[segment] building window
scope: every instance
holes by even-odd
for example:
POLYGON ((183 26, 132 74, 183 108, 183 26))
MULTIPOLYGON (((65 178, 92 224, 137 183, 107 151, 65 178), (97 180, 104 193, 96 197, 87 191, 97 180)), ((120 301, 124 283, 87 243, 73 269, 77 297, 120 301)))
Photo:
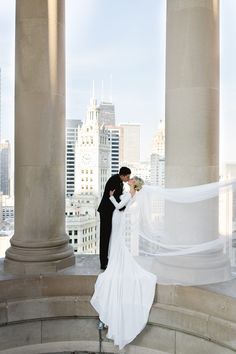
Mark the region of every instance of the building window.
POLYGON ((71 230, 68 232, 70 237, 72 235, 72 231, 71 230))

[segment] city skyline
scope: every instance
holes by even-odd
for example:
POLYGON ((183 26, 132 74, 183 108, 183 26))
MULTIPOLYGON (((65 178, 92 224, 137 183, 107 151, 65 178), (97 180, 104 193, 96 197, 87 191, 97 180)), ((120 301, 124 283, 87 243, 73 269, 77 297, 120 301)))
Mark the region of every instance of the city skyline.
MULTIPOLYGON (((90 0, 72 0, 66 1, 67 99, 67 118, 84 120, 92 89, 92 80, 96 82, 96 95, 99 100, 103 79, 104 85, 104 101, 110 96, 110 75, 112 75, 112 95, 116 110, 117 123, 139 123, 141 127, 141 159, 148 157, 151 147, 151 141, 158 128, 159 122, 164 119, 165 51, 165 20, 166 2, 151 0, 147 2, 140 0, 121 1, 118 3, 107 0, 94 1, 90 0), (150 146, 144 142, 150 141, 150 146)), ((234 64, 236 60, 236 45, 234 40, 236 31, 234 20, 236 12, 236 2, 233 0, 221 1, 220 30, 221 85, 220 100, 220 140, 221 162, 235 162, 235 144, 236 118, 236 72, 234 64)), ((0 48, 1 52, 0 65, 2 69, 2 137, 13 142, 14 88, 14 0, 0 3, 0 48)))

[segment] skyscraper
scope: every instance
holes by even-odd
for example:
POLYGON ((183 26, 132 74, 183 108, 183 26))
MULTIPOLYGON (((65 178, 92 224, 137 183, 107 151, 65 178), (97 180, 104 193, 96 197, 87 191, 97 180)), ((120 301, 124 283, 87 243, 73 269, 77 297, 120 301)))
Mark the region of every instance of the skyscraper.
POLYGON ((78 140, 75 146, 75 192, 79 207, 79 215, 72 218, 72 216, 67 217, 67 227, 70 238, 75 250, 79 253, 97 253, 98 247, 99 224, 97 212, 98 201, 100 200, 107 180, 110 176, 110 144, 108 140, 108 132, 104 125, 99 125, 99 108, 93 94, 93 96, 90 101, 85 122, 78 131, 78 140))
POLYGON ((100 125, 104 124, 107 125, 111 125, 115 126, 115 107, 113 103, 111 102, 104 102, 104 101, 100 103, 99 108, 99 123, 100 125))
POLYGON ((0 144, 0 192, 2 192, 4 196, 5 195, 10 195, 10 143, 7 139, 6 141, 2 141, 0 144))
POLYGON ((80 196, 77 195, 66 199, 66 229, 68 234, 70 238, 70 243, 73 247, 75 253, 97 253, 98 248, 97 231, 97 226, 98 222, 92 198, 91 199, 93 206, 93 215, 89 214, 90 203, 88 203, 90 196, 80 196))
POLYGON ((115 108, 114 104, 110 101, 104 101, 102 97, 102 100, 98 108, 99 110, 99 117, 98 121, 100 126, 105 125, 106 128, 108 133, 108 140, 110 144, 110 156, 111 170, 111 174, 117 174, 119 170, 120 156, 120 144, 121 128, 116 126, 115 115, 115 108))
POLYGON ((141 161, 138 163, 128 163, 128 167, 131 169, 133 177, 135 175, 143 179, 145 183, 150 184, 150 161, 141 161))
POLYGON ((151 173, 150 180, 151 184, 159 185, 163 187, 165 186, 165 126, 163 121, 162 120, 156 134, 153 139, 152 147, 151 160, 151 173))
POLYGON ((80 194, 91 194, 95 195, 99 198, 101 197, 107 180, 110 176, 110 145, 108 139, 108 132, 104 125, 100 126, 99 123, 99 108, 94 97, 90 100, 90 104, 88 108, 86 120, 78 132, 78 142, 76 145, 76 191, 80 194))
POLYGON ((140 124, 124 123, 125 124, 120 124, 121 130, 122 128, 121 137, 121 163, 139 163, 140 161, 140 124))
MULTIPOLYGON (((1 142, 1 132, 2 116, 2 78, 1 67, 0 70, 0 144, 1 142)), ((1 179, 2 181, 1 174, 1 155, 0 156, 0 192, 2 187, 1 184, 1 179)), ((0 212, 2 213, 2 209, 0 212)), ((1 152, 0 153, 1 154, 1 152)))
POLYGON ((151 165, 150 172, 150 183, 154 185, 158 185, 164 187, 165 185, 165 158, 155 153, 153 153, 151 154, 150 165, 151 165))
POLYGON ((2 117, 2 70, 0 67, 0 143, 1 141, 1 133, 2 117))
POLYGON ((66 121, 66 194, 67 196, 71 196, 74 194, 75 190, 75 145, 78 138, 78 130, 80 126, 81 128, 82 123, 80 120, 76 120, 68 119, 66 121))
POLYGON ((165 155, 165 125, 163 121, 161 120, 157 131, 153 139, 152 146, 152 153, 157 154, 161 157, 164 157, 165 155))
POLYGON ((108 131, 108 140, 110 144, 110 150, 111 170, 111 174, 113 175, 118 173, 119 172, 120 162, 120 153, 121 133, 121 128, 117 126, 106 126, 106 127, 108 131))

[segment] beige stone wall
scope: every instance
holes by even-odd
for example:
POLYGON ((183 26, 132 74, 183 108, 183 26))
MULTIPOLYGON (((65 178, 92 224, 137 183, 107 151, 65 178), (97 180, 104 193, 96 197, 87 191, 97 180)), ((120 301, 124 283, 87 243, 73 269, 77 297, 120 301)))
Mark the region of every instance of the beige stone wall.
MULTIPOLYGON (((62 275, 32 276, 21 278, 6 277, 0 281, 0 353, 42 353, 67 350, 77 350, 98 351, 99 341, 97 326, 98 317, 96 313, 90 304, 90 300, 93 290, 96 276, 92 275, 60 274, 62 275)), ((236 299, 204 289, 194 287, 164 286, 159 285, 157 289, 155 302, 151 310, 148 324, 143 331, 122 353, 135 353, 156 354, 161 353, 190 354, 228 354, 236 351, 236 299)), ((103 351, 108 352, 118 351, 105 337, 105 331, 103 331, 103 351)))

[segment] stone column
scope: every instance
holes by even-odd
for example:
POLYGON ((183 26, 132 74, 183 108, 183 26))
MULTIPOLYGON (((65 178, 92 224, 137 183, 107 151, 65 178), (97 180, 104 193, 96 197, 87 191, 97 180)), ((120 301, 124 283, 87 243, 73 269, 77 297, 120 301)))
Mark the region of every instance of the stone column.
MULTIPOLYGON (((219 177, 219 7, 218 0, 167 0, 166 42, 166 140, 166 187, 185 187, 204 184, 211 182, 218 181, 219 177)), ((172 211, 172 205, 167 204, 166 215, 171 217, 171 222, 167 222, 168 233, 172 244, 174 235, 177 244, 180 238, 183 243, 197 243, 212 240, 218 235, 218 225, 216 219, 218 213, 215 200, 213 207, 211 199, 208 206, 206 201, 201 211, 208 209, 208 219, 205 223, 202 215, 196 216, 196 206, 184 206, 172 211), (180 220, 185 223, 185 234, 178 235, 176 224, 173 219, 180 220)))
POLYGON ((65 232, 65 24, 64 0, 16 0, 16 9, 15 90, 15 233, 11 240, 11 247, 6 251, 5 270, 14 273, 39 273, 55 271, 74 264, 75 260, 72 248, 69 244, 69 239, 65 232))
MULTIPOLYGON (((218 0, 167 0, 166 51, 166 149, 166 187, 172 188, 185 187, 204 184, 219 180, 219 7, 218 0)), ((163 242, 167 244, 182 245, 200 244, 218 239, 218 197, 213 199, 193 204, 182 204, 166 202, 165 209, 165 233, 163 242)), ((179 283, 193 278, 195 283, 201 283, 206 278, 218 281, 223 281, 228 279, 230 273, 229 260, 223 253, 223 249, 219 249, 206 256, 200 253, 186 256, 161 258, 158 262, 159 274, 163 274, 168 279, 172 279, 173 273, 179 278, 174 280, 179 283)))
POLYGON ((218 0, 167 0, 166 50, 166 187, 183 187, 202 184, 218 180, 219 176, 219 7, 218 0))

